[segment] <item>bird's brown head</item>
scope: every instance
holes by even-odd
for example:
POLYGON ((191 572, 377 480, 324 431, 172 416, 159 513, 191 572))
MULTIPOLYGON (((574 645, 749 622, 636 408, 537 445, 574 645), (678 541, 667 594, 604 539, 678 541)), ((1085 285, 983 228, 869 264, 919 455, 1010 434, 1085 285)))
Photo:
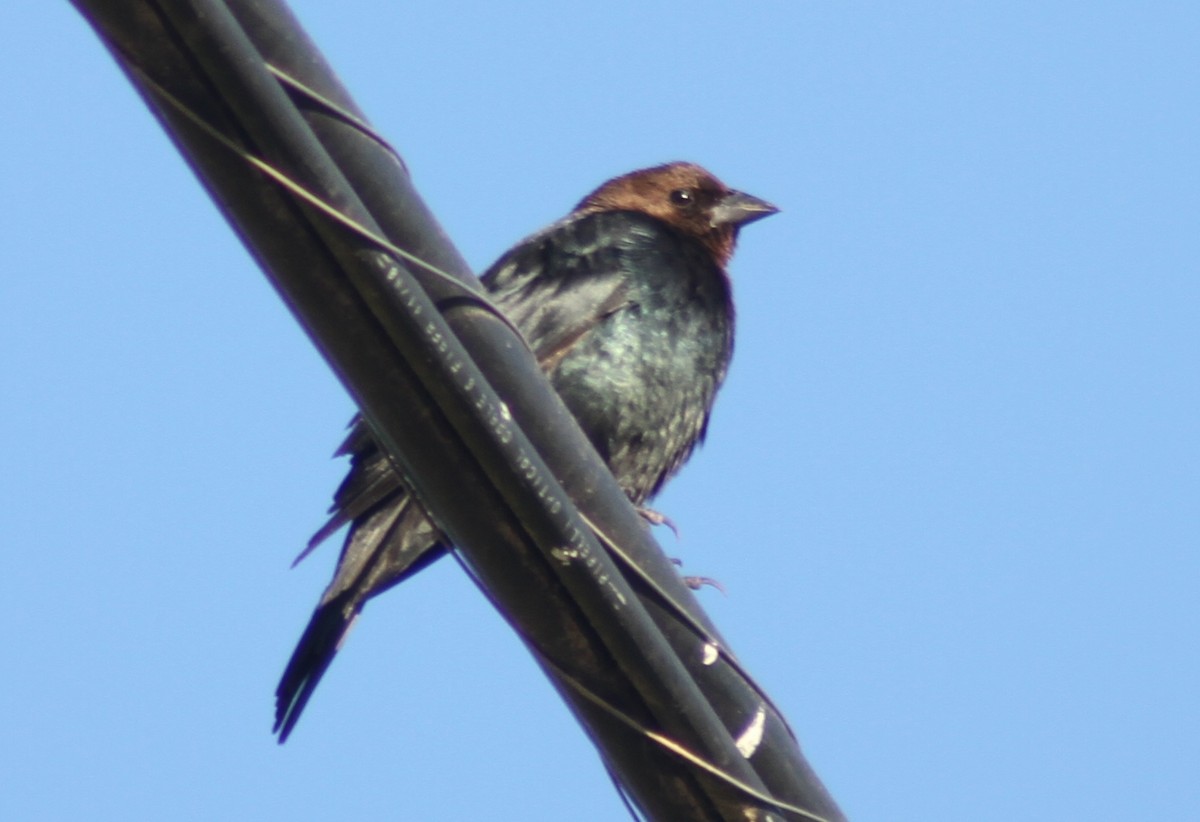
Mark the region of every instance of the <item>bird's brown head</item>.
POLYGON ((707 246, 719 264, 725 266, 733 252, 739 227, 777 212, 776 207, 756 197, 731 189, 700 165, 683 162, 674 162, 633 172, 610 180, 583 199, 574 211, 578 214, 612 211, 638 211, 664 221, 678 230, 699 240, 707 246))

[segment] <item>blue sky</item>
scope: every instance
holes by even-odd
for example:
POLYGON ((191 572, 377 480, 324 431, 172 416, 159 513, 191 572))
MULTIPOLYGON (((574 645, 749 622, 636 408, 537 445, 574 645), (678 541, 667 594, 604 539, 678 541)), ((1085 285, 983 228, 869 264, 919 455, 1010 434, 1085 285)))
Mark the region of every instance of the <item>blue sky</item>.
MULTIPOLYGON (((740 325, 735 363, 704 448, 658 503, 683 533, 659 537, 691 572, 720 578, 730 593, 703 592, 703 601, 739 655, 789 717, 818 773, 854 820, 1200 818, 1200 661, 1200 396, 1196 363, 1200 323, 1199 10, 1193 3, 660 3, 304 3, 293 6, 377 127, 400 148, 420 189, 466 257, 479 268, 611 175, 665 160, 691 159, 785 211, 747 229, 733 267, 740 325)), ((620 819, 622 810, 593 750, 514 637, 454 564, 444 562, 370 606, 286 747, 269 735, 275 681, 330 572, 335 545, 290 572, 287 565, 317 525, 345 466, 328 458, 354 408, 91 32, 66 2, 4 5, 2 212, 6 275, 0 279, 0 434, 4 440, 0 620, 6 627, 6 675, 0 679, 0 817, 7 819, 318 819, 374 815, 418 819, 620 819)))

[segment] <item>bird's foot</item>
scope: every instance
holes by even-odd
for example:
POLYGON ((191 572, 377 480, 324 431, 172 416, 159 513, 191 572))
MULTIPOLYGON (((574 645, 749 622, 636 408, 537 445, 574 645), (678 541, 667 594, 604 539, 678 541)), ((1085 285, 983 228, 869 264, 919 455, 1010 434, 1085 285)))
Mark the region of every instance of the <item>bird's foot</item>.
POLYGON ((677 527, 672 520, 663 514, 647 507, 638 507, 638 512, 650 525, 664 525, 670 529, 677 540, 680 538, 680 533, 677 527))
MULTIPOLYGON (((681 579, 685 586, 694 591, 700 590, 703 586, 708 585, 727 595, 726 589, 718 580, 709 577, 699 576, 681 575, 681 579)), ((678 567, 682 567, 682 560, 673 557, 669 560, 678 567)))

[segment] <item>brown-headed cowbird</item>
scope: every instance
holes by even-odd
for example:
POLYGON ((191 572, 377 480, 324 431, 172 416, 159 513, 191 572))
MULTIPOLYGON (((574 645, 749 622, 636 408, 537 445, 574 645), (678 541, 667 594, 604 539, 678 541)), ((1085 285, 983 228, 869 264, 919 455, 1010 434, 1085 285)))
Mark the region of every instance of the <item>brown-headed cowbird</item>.
MULTIPOLYGON (((493 301, 523 334, 549 379, 634 504, 640 506, 681 466, 704 436, 714 397, 726 374, 733 347, 734 311, 726 269, 741 226, 778 210, 760 199, 731 189, 698 165, 678 162, 633 172, 606 182, 582 200, 568 216, 517 244, 481 278, 493 301)), ((346 522, 351 524, 337 569, 287 667, 278 688, 275 730, 284 742, 365 602, 445 554, 445 540, 410 494, 360 417, 337 455, 351 456, 350 473, 336 493, 330 521, 312 538, 308 551, 346 522)))

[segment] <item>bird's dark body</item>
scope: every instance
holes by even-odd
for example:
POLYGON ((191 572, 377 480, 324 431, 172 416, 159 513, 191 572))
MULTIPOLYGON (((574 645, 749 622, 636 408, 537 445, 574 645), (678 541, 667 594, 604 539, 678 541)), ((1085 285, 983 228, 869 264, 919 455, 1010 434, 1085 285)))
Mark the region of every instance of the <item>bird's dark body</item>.
MULTIPOLYGON (((715 395, 727 372, 733 346, 734 310, 724 265, 731 254, 738 224, 774 212, 773 207, 726 188, 697 166, 674 163, 615 179, 591 194, 568 217, 531 236, 501 257, 482 278, 491 300, 523 334, 551 382, 633 502, 638 505, 654 495, 703 439, 715 395), (724 226, 701 209, 736 194, 753 210, 724 226), (682 206, 663 203, 677 184, 695 193, 693 220, 683 220, 682 206)), ((277 729, 283 742, 365 602, 440 557, 445 551, 444 539, 410 495, 360 417, 339 452, 352 457, 351 471, 335 495, 332 519, 314 538, 311 547, 348 521, 351 526, 336 572, 292 658, 277 691, 277 729)))
POLYGON ((525 335, 553 385, 632 500, 639 504, 654 494, 702 438, 716 392, 727 371, 733 344, 733 309, 726 275, 699 244, 651 217, 634 211, 594 213, 556 225, 526 241, 496 264, 483 279, 495 302, 525 335))

